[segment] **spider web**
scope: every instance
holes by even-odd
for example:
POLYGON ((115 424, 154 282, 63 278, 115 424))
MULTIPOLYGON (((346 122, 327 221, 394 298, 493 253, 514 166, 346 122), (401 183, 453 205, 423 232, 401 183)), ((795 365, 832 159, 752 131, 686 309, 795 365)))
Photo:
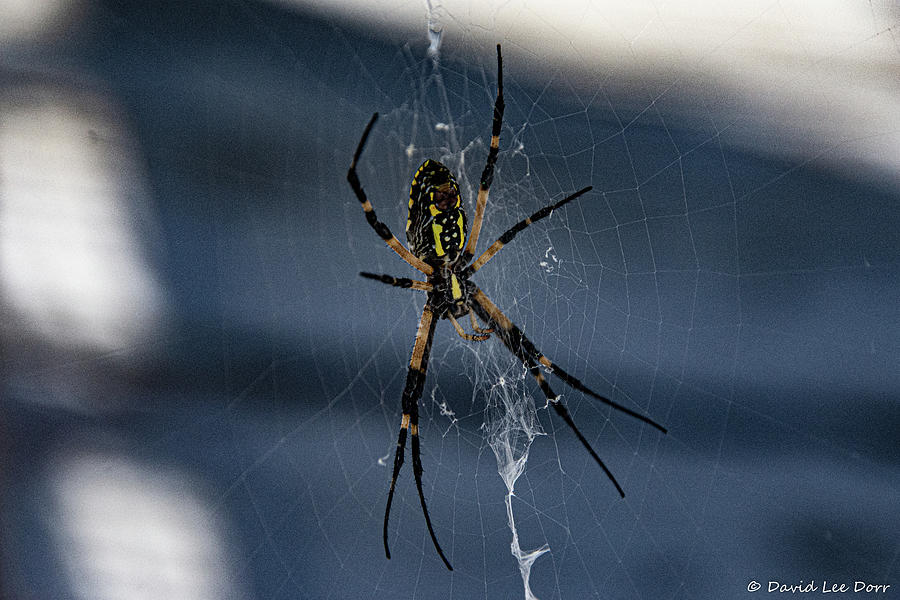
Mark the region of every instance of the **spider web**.
MULTIPOLYGON (((47 52, 120 112, 122 148, 138 157, 147 207, 134 208, 145 250, 170 303, 167 325, 107 348, 40 348, 5 279, 3 343, 18 352, 4 362, 10 471, 23 473, 5 492, 3 562, 9 596, 96 597, 91 581, 137 589, 142 580, 95 549, 111 547, 122 557, 148 556, 136 529, 88 545, 65 519, 105 506, 102 499, 66 501, 80 474, 105 496, 133 488, 141 499, 186 495, 173 529, 218 531, 212 555, 160 543, 151 550, 191 565, 193 578, 178 578, 168 562, 143 584, 149 596, 287 598, 725 598, 747 595, 749 584, 852 582, 900 585, 898 411, 900 386, 898 126, 898 12, 890 2, 830 7, 840 20, 788 2, 723 10, 699 4, 696 15, 651 3, 631 7, 561 2, 552 13, 534 1, 481 6, 415 2, 382 9, 228 1, 154 10, 139 3, 89 4, 76 41, 47 52), (589 184, 594 190, 522 233, 472 278, 548 357, 596 391, 667 426, 667 436, 548 377, 583 433, 623 486, 624 500, 543 398, 529 374, 498 342, 464 343, 446 322, 438 323, 420 413, 425 493, 435 531, 455 571, 446 571, 430 542, 408 460, 398 482, 389 529, 392 560, 384 559, 381 531, 407 366, 424 295, 363 280, 358 271, 414 276, 366 224, 344 175, 370 113, 380 112, 358 171, 379 216, 402 241, 410 177, 425 158, 439 159, 458 175, 465 205, 472 207, 487 152, 496 82, 494 44, 503 43, 506 114, 480 249, 531 212, 589 184), (200 573, 220 586, 205 596, 200 573), (106 489, 97 482, 104 472, 116 474, 106 489)), ((41 55, 18 52, 18 69, 41 71, 41 55)), ((157 535, 152 508, 138 511, 157 535)))

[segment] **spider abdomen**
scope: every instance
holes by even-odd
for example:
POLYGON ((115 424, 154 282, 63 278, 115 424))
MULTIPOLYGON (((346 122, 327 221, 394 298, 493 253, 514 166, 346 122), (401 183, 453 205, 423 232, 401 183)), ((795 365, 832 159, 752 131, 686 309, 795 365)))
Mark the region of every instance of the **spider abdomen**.
POLYGON ((428 158, 419 168, 414 175, 410 190, 409 209, 406 229, 408 243, 411 250, 417 257, 430 264, 454 263, 465 245, 467 230, 466 212, 462 209, 458 183, 448 168, 439 162, 428 158))

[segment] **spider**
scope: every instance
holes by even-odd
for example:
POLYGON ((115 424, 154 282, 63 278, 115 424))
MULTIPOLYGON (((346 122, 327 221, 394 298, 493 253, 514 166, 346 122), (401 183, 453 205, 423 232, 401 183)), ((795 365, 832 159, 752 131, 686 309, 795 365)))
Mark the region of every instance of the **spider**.
POLYGON ((624 491, 576 425, 566 408, 552 390, 539 365, 571 387, 666 433, 666 429, 651 419, 598 394, 548 359, 470 278, 521 231, 591 190, 589 186, 539 210, 511 227, 473 261, 497 158, 504 106, 501 47, 497 44, 497 94, 494 107, 490 148, 480 182, 475 213, 470 232, 457 181, 446 165, 431 159, 425 160, 414 175, 411 186, 406 231, 409 248, 403 246, 376 214, 361 185, 356 167, 379 113, 373 114, 360 139, 347 174, 348 182, 361 204, 368 222, 378 235, 402 258, 425 276, 425 281, 364 272, 359 275, 393 286, 426 292, 426 301, 419 321, 402 398, 402 417, 383 523, 383 541, 386 556, 389 560, 388 523, 397 479, 403 463, 407 436, 410 435, 414 477, 427 528, 436 551, 449 571, 452 567, 440 546, 432 526, 423 491, 418 424, 418 402, 423 392, 430 351, 437 320, 448 319, 459 336, 468 341, 485 341, 493 335, 519 360, 526 366, 555 412, 573 432, 624 498, 624 491), (457 320, 467 315, 474 333, 467 333, 457 320), (488 327, 479 327, 476 314, 488 327))

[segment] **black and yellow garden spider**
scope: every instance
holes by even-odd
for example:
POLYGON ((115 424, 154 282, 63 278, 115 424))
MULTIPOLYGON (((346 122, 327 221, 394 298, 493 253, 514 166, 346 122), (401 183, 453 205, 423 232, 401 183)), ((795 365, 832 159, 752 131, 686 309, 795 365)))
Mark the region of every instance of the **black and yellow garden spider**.
POLYGON ((402 418, 384 519, 383 534, 385 554, 389 560, 388 523, 397 478, 403 463, 408 431, 412 439, 413 473, 428 531, 439 555, 448 569, 453 570, 438 542, 431 523, 422 488, 422 469, 418 431, 418 402, 422 395, 430 350, 437 320, 448 319, 461 337, 469 341, 485 341, 493 334, 527 367, 554 410, 572 431, 612 482, 623 498, 625 492, 577 427, 567 410, 550 387, 539 365, 571 387, 666 433, 666 429, 649 418, 597 394, 542 354, 515 324, 469 279, 522 230, 591 190, 590 185, 540 210, 513 226, 473 261, 499 148, 499 139, 504 109, 501 49, 497 44, 498 91, 494 107, 490 151, 481 178, 471 231, 467 236, 467 218, 455 177, 442 163, 428 159, 419 167, 412 180, 406 229, 409 248, 403 246, 386 225, 378 219, 359 181, 356 167, 378 114, 374 114, 362 134, 347 175, 348 182, 362 205, 367 221, 381 238, 402 258, 426 276, 425 281, 362 272, 362 276, 394 286, 426 291, 426 301, 419 323, 402 398, 402 418), (468 314, 474 334, 467 333, 456 319, 468 314), (478 325, 475 315, 488 325, 484 329, 478 325))

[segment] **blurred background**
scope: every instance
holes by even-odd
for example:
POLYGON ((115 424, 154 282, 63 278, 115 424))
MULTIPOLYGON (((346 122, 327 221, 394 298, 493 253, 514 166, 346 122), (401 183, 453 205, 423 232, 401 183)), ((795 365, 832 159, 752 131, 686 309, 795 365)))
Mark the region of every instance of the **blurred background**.
POLYGON ((9 599, 290 598, 523 598, 612 598, 738 598, 752 585, 848 583, 890 584, 886 597, 900 590, 900 120, 900 10, 895 2, 585 2, 367 2, 1 0, 0 22, 0 594, 9 599), (381 113, 360 166, 360 177, 380 216, 402 240, 410 177, 425 158, 439 159, 456 172, 471 204, 487 151, 496 81, 495 44, 502 43, 507 111, 483 244, 540 207, 588 184, 594 191, 522 234, 474 278, 547 355, 596 390, 666 425, 667 436, 555 383, 579 426, 627 491, 623 500, 498 342, 467 344, 439 322, 421 410, 425 491, 436 533, 455 570, 447 572, 428 538, 408 463, 400 478, 390 526, 392 560, 383 557, 381 530, 406 368, 424 296, 360 279, 359 270, 414 276, 369 228, 344 178, 353 150, 371 113, 381 113), (522 551, 550 548, 533 563, 527 585, 514 558, 498 456, 506 447, 529 458, 510 502, 522 551))

